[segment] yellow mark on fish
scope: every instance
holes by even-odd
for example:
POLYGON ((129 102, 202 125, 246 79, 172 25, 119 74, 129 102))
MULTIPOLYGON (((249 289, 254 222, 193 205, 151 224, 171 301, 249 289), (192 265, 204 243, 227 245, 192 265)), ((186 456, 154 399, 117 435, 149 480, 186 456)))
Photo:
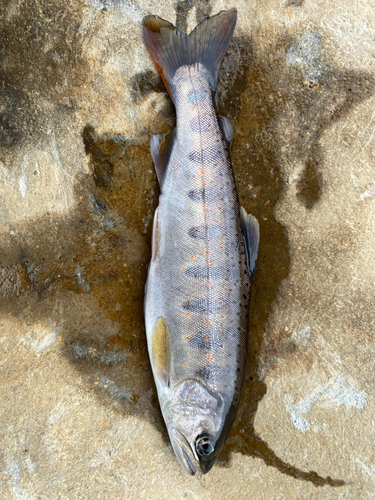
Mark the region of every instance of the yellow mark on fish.
POLYGON ((159 317, 156 322, 151 341, 151 353, 154 370, 156 375, 164 386, 169 386, 170 359, 169 338, 169 331, 166 323, 163 317, 159 317))

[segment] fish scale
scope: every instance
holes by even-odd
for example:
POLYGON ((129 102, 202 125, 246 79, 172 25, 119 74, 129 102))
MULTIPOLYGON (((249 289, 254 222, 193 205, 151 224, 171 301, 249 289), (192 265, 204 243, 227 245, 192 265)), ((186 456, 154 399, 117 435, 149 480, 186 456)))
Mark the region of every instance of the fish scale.
POLYGON ((151 140, 151 150, 161 189, 158 207, 154 218, 152 259, 149 267, 145 301, 145 318, 150 358, 161 408, 175 453, 183 467, 193 475, 198 468, 203 473, 208 472, 220 453, 237 409, 245 368, 248 331, 248 309, 252 276, 254 271, 259 237, 258 223, 239 206, 228 146, 231 139, 232 127, 227 119, 218 118, 214 98, 218 69, 234 28, 236 13, 232 10, 207 19, 188 36, 157 16, 149 16, 144 21, 144 37, 176 108, 177 127, 168 137, 154 136, 151 140))
MULTIPOLYGON (((231 260, 239 260, 239 256, 226 255, 227 238, 231 240, 236 238, 236 228, 227 224, 223 215, 231 211, 235 214, 233 201, 228 197, 224 200, 209 200, 203 195, 202 204, 192 203, 188 193, 193 189, 225 188, 225 180, 230 177, 230 172, 225 172, 228 160, 215 109, 212 105, 211 94, 207 81, 202 78, 202 69, 181 67, 175 77, 177 121, 181 124, 177 131, 177 146, 170 160, 164 193, 171 201, 172 207, 180 203, 184 204, 184 215, 180 220, 180 226, 177 230, 177 237, 183 241, 180 253, 183 263, 191 260, 209 269, 212 262, 220 266, 234 278, 234 273, 230 267, 231 260), (209 228, 217 226, 219 237, 211 238, 205 237, 198 241, 192 241, 191 228, 202 227, 207 234, 209 228), (179 193, 173 188, 178 184, 183 184, 185 179, 192 175, 194 179, 183 200, 179 201, 179 193), (192 152, 202 159, 201 163, 192 159, 192 152), (205 130, 201 133, 201 127, 195 126, 202 121, 205 125, 205 130), (212 159, 205 151, 216 151, 212 159), (222 170, 224 175, 218 177, 217 170, 222 170), (198 93, 201 99, 192 99, 198 93), (189 137, 189 141, 183 141, 183 137, 189 137), (191 122, 196 123, 192 131, 191 122), (174 158, 178 158, 175 169, 174 158)), ((239 288, 233 285, 229 288, 227 279, 209 280, 205 283, 188 281, 176 276, 176 280, 182 280, 182 296, 187 299, 183 302, 181 312, 171 321, 177 331, 183 328, 189 332, 184 336, 174 336, 171 345, 172 364, 175 378, 179 380, 183 377, 199 377, 203 367, 207 365, 210 369, 210 375, 204 377, 206 382, 216 386, 220 384, 221 372, 216 367, 236 365, 233 354, 238 350, 237 343, 226 343, 225 349, 213 344, 209 350, 198 354, 185 339, 198 331, 209 335, 214 330, 218 332, 228 332, 228 323, 238 311, 232 308, 229 313, 227 304, 238 304, 239 288)), ((226 384, 229 389, 234 388, 235 376, 230 381, 226 372, 226 384)), ((173 287, 169 299, 173 301, 173 287)))

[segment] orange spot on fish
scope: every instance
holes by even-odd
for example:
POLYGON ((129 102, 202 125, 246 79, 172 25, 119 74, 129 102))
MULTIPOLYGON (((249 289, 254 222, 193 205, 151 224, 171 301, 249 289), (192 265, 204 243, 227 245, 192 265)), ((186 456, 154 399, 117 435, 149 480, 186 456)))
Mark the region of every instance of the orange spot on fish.
POLYGON ((189 213, 189 216, 192 216, 192 213, 189 213))
POLYGON ((192 259, 195 257, 193 256, 189 257, 192 259))
POLYGON ((210 362, 214 361, 213 360, 213 357, 212 356, 208 354, 206 357, 206 359, 210 362))
POLYGON ((185 363, 184 366, 185 367, 187 367, 189 365, 185 363))
POLYGON ((205 322, 206 324, 210 324, 211 323, 211 319, 206 319, 205 322))
POLYGON ((207 254, 211 253, 209 251, 205 251, 205 254, 209 255, 207 254))
POLYGON ((213 263, 209 263, 209 267, 213 266, 213 263))
POLYGON ((220 222, 217 220, 214 221, 216 224, 220 222))
POLYGON ((202 205, 202 209, 205 210, 206 210, 206 206, 204 205, 202 205))
POLYGON ((182 362, 179 362, 179 365, 182 365, 182 362))
POLYGON ((199 228, 198 230, 196 227, 195 232, 199 232, 199 228))
POLYGON ((185 312, 185 316, 189 316, 190 314, 190 312, 186 313, 185 312))
POLYGON ((223 319, 226 317, 223 315, 219 316, 223 319))
POLYGON ((186 336, 184 340, 189 340, 190 337, 188 336, 186 336))
POLYGON ((181 269, 182 271, 186 269, 186 267, 182 267, 181 269))
POLYGON ((201 174, 204 175, 205 173, 205 171, 201 170, 201 174))
POLYGON ((205 340, 209 340, 209 335, 206 334, 205 336, 205 340))

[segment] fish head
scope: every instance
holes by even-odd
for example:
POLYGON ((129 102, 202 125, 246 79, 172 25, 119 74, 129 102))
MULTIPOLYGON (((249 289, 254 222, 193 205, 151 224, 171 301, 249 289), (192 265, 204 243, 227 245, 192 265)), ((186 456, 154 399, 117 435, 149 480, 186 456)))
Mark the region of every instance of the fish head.
POLYGON ((168 403, 164 408, 163 413, 172 445, 176 456, 183 467, 188 473, 194 475, 198 469, 203 475, 208 472, 214 465, 224 444, 230 426, 226 425, 225 405, 222 397, 204 385, 200 381, 189 379, 184 381, 173 390, 173 394, 168 403))

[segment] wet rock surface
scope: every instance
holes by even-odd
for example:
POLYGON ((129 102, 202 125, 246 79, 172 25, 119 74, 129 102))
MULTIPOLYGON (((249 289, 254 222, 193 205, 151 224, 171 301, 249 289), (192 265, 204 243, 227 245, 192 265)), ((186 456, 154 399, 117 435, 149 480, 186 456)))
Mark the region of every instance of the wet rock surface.
POLYGON ((300 499, 373 498, 375 477, 374 436, 374 304, 375 94, 375 8, 369 1, 312 3, 305 1, 238 2, 238 26, 221 68, 218 95, 218 113, 231 118, 234 128, 231 154, 241 204, 259 219, 261 233, 260 250, 251 303, 248 365, 239 412, 219 462, 206 477, 188 477, 175 460, 159 410, 148 359, 143 319, 143 295, 149 257, 152 219, 159 192, 148 146, 150 134, 167 132, 175 123, 174 110, 141 39, 141 21, 146 14, 157 14, 188 31, 206 16, 234 6, 225 2, 185 1, 168 4, 118 1, 27 1, 22 2, 4 1, 1 9, 0 179, 0 491, 3 499, 141 498, 300 499))

